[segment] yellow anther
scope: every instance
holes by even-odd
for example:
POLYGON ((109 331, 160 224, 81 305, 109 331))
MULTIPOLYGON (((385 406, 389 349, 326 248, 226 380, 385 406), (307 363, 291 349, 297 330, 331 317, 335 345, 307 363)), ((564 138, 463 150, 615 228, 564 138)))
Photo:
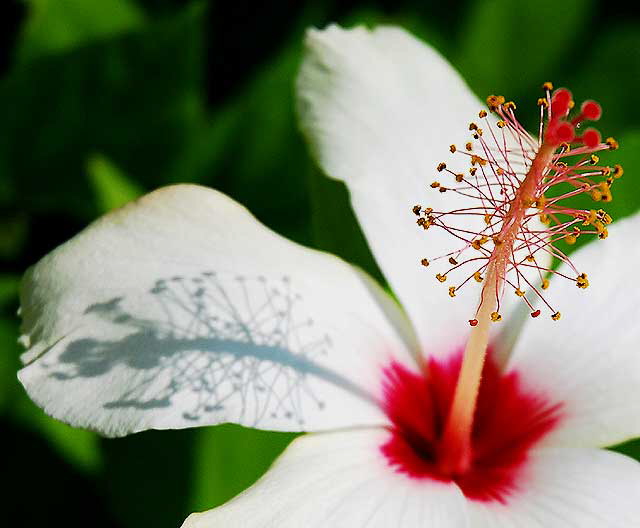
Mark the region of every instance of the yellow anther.
POLYGON ((509 101, 504 104, 503 107, 505 111, 511 110, 515 110, 516 109, 516 105, 513 101, 509 101))
POLYGON ((417 224, 425 230, 429 229, 429 228, 433 223, 433 222, 429 217, 429 219, 421 217, 417 219, 417 224))
POLYGON ((590 191, 590 195, 593 200, 597 202, 601 201, 603 198, 602 192, 601 191, 597 189, 594 189, 590 191))
POLYGON ((500 121, 497 121, 496 126, 499 128, 504 128, 506 126, 506 122, 502 120, 498 120, 500 121))
POLYGON ((450 286, 448 290, 450 298, 451 297, 455 297, 456 287, 454 286, 450 286))
POLYGON ((591 225, 597 218, 597 212, 594 210, 590 210, 588 216, 584 218, 583 226, 591 225))
POLYGON ((619 178, 624 174, 624 171, 622 166, 618 164, 617 164, 614 166, 613 173, 614 178, 618 179, 619 178))
POLYGON ((560 146, 561 152, 564 153, 568 152, 571 150, 571 146, 569 143, 565 142, 564 142, 560 144, 560 146))
POLYGON ((426 215, 430 215, 433 211, 433 208, 429 207, 425 208, 424 207, 423 211, 426 215))
POLYGON ((612 195, 609 187, 610 187, 608 183, 606 182, 600 182, 598 186, 601 194, 601 201, 606 202, 610 202, 612 199, 612 195))
POLYGON ((435 189, 436 188, 440 187, 440 183, 437 181, 435 181, 430 184, 430 187, 435 189))
POLYGON ((592 224, 595 228, 600 239, 606 239, 608 236, 608 231, 603 222, 599 220, 595 220, 597 221, 592 222, 592 224))
POLYGON ((420 215, 421 210, 421 206, 419 205, 415 205, 412 209, 413 213, 416 215, 420 215))
POLYGON ((474 280, 479 283, 483 282, 483 278, 480 272, 478 271, 476 271, 473 275, 474 280))
POLYGON ((422 266, 427 267, 431 264, 430 263, 428 259, 424 258, 421 261, 422 266))
POLYGON ((456 144, 451 144, 449 148, 449 149, 451 153, 455 153, 457 149, 455 145, 456 144))
POLYGON ((505 98, 502 96, 490 95, 492 96, 487 97, 486 101, 488 108, 492 111, 494 111, 501 105, 505 102, 505 98))
POLYGON ((485 166, 487 164, 487 160, 481 157, 476 155, 472 155, 471 158, 471 162, 472 166, 477 164, 481 166, 485 166))
POLYGON ((566 235, 564 239, 567 244, 570 245, 574 245, 576 242, 577 238, 575 235, 571 234, 572 235, 566 235))
POLYGON ((486 225, 490 225, 491 223, 492 217, 493 216, 489 214, 485 214, 484 217, 484 221, 486 225))
POLYGON ((472 242, 471 246, 475 249, 479 250, 482 245, 486 244, 489 240, 488 236, 483 236, 479 239, 477 239, 472 242))
POLYGON ((478 128, 473 135, 474 139, 479 139, 479 137, 483 135, 483 131, 482 128, 478 128))
POLYGON ((611 217, 607 212, 602 209, 599 209, 596 213, 597 218, 601 221, 602 221, 603 224, 608 225, 612 222, 612 218, 611 217))
POLYGON ((477 168, 475 167, 473 167, 469 169, 469 172, 471 176, 475 176, 476 172, 477 172, 477 168))
POLYGON ((571 109, 573 109, 575 106, 575 102, 574 100, 570 100, 568 104, 568 108, 571 109))
POLYGON ((446 170, 446 163, 442 162, 440 162, 437 166, 436 168, 438 172, 442 172, 445 168, 446 170))
POLYGON ((539 98, 537 101, 537 105, 546 108, 548 108, 548 101, 544 98, 539 98))
POLYGON ((439 191, 441 193, 443 193, 447 191, 448 189, 446 187, 442 186, 440 186, 439 191))
POLYGON ((473 147, 473 146, 471 142, 467 142, 465 145, 465 149, 468 151, 472 151, 473 147))
POLYGON ((543 83, 542 88, 545 91, 553 91, 553 86, 552 82, 548 82, 548 81, 543 83))
POLYGON ((608 177, 611 173, 612 172, 612 168, 610 167, 605 167, 601 169, 601 172, 604 177, 608 177))
POLYGON ((546 225, 550 224, 551 221, 548 215, 546 214, 540 214, 539 216, 540 222, 546 225))
POLYGON ((556 312, 551 315, 552 320, 557 321, 561 318, 561 314, 560 312, 556 312))
POLYGON ((515 290, 515 294, 519 297, 523 297, 525 294, 526 293, 518 288, 515 290))
POLYGON ((567 168, 567 164, 563 162, 559 161, 555 164, 556 169, 563 169, 567 168))
POLYGON ((612 137, 608 137, 605 142, 607 146, 608 146, 610 150, 617 150, 619 147, 619 143, 612 137))
POLYGON ((436 273, 436 278, 439 282, 443 283, 447 280, 447 276, 439 273, 437 275, 436 273))
POLYGON ((459 173, 455 175, 455 178, 456 182, 462 182, 464 178, 464 174, 460 173, 459 173))
POLYGON ((544 195, 540 195, 542 196, 539 196, 535 203, 535 207, 538 209, 544 209, 547 203, 547 199, 544 195))
POLYGON ((590 163, 591 165, 595 165, 599 162, 599 158, 597 155, 593 154, 590 157, 590 163))
POLYGON ((469 125, 469 129, 470 131, 477 130, 478 128, 477 124, 476 124, 472 122, 469 125))
POLYGON ((490 316, 492 321, 494 322, 498 322, 502 320, 502 316, 497 312, 492 312, 490 316))
POLYGON ((576 284, 578 288, 585 289, 589 286, 589 282, 585 273, 583 273, 578 276, 576 280, 576 284))
POLYGON ((481 118, 485 118, 487 115, 487 114, 486 110, 482 109, 484 110, 480 110, 478 115, 480 119, 481 118))
POLYGON ((533 255, 529 255, 526 257, 526 261, 529 262, 535 262, 535 257, 533 255))
POLYGON ((549 280, 545 278, 543 278, 541 282, 541 287, 544 291, 545 290, 549 288, 549 280))
POLYGON ((500 167, 496 169, 496 174, 500 175, 504 175, 505 174, 505 170, 502 168, 500 167))

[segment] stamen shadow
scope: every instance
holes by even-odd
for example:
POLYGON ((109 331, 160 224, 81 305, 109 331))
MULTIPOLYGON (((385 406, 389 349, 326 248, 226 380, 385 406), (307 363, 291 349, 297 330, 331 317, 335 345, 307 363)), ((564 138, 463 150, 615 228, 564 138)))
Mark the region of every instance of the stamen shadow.
POLYGON ((127 298, 116 297, 88 306, 84 311, 122 329, 125 337, 118 339, 81 338, 69 343, 59 358, 61 369, 51 374, 55 379, 90 378, 104 376, 122 365, 140 372, 135 383, 115 399, 104 404, 107 409, 128 408, 142 410, 170 407, 178 393, 189 391, 196 396, 192 407, 183 413, 184 419, 198 421, 207 413, 230 413, 227 419, 251 425, 259 423, 265 416, 280 417, 302 424, 309 404, 323 410, 324 403, 309 382, 313 378, 319 378, 363 399, 373 402, 373 397, 341 374, 322 365, 317 359, 328 354, 332 346, 329 336, 315 329, 313 319, 301 317, 302 297, 292 291, 290 277, 272 280, 206 271, 192 278, 180 276, 159 280, 148 291, 150 303, 157 303, 149 313, 163 313, 163 317, 153 320, 135 316, 125 309, 127 298))

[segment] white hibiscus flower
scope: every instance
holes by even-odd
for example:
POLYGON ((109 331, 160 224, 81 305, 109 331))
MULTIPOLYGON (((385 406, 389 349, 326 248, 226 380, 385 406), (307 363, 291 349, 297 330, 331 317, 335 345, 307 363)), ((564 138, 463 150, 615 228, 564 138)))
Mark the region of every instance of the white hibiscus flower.
MULTIPOLYGON (((252 487, 222 507, 187 518, 184 527, 423 526, 432 528, 635 527, 640 521, 640 464, 603 448, 640 435, 638 299, 629 287, 639 216, 616 223, 605 246, 593 243, 575 253, 575 261, 589 268, 589 292, 574 287, 588 284, 552 242, 577 236, 576 226, 606 236, 606 213, 563 209, 553 198, 542 204, 546 184, 554 178, 606 199, 609 185, 584 180, 606 172, 589 153, 608 146, 592 133, 575 134, 581 119, 566 120, 571 98, 562 91, 541 101, 542 115, 562 117, 548 122, 542 145, 518 128, 510 106, 494 98, 497 120, 481 115, 497 140, 490 144, 477 129, 473 162, 491 174, 481 177, 439 168, 460 186, 434 185, 430 208, 416 207, 421 228, 411 225, 411 207, 425 198, 434 169, 452 143, 466 141, 469 119, 480 105, 456 73, 431 49, 397 28, 343 30, 333 27, 308 33, 308 52, 298 83, 301 117, 325 171, 348 185, 353 206, 375 256, 404 310, 364 273, 336 257, 296 245, 261 226, 245 209, 218 192, 187 184, 164 188, 104 217, 47 256, 26 274, 22 291, 23 341, 28 349, 19 377, 34 401, 59 420, 115 437, 147 429, 179 428, 231 422, 261 429, 310 432, 294 441, 266 475, 252 487), (543 297, 532 281, 547 269, 545 252, 564 261, 558 272, 571 280, 552 280, 552 297, 565 306, 563 319, 520 317, 518 308, 543 297), (428 255, 448 257, 453 268, 437 275, 443 278, 477 264, 447 295, 420 262, 428 255), (577 143, 578 160, 569 168, 563 161, 565 140, 577 143), (535 172, 538 186, 523 197, 518 192, 535 172), (552 228, 535 224, 538 213, 552 217, 552 228), (472 286, 469 277, 484 282, 482 302, 472 286), (452 234, 463 246, 450 252, 452 234)), ((583 113, 600 111, 591 104, 583 113)))

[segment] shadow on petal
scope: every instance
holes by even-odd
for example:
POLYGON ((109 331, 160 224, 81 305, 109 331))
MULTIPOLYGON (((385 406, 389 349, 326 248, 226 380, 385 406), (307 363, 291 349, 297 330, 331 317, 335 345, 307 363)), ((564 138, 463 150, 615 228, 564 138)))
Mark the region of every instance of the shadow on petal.
POLYGON ((109 377, 113 370, 124 368, 134 371, 133 383, 124 386, 117 397, 103 403, 102 408, 148 410, 172 406, 176 397, 181 399, 183 420, 200 422, 206 414, 217 413, 222 421, 233 421, 251 425, 261 423, 265 417, 283 419, 304 425, 305 407, 311 404, 322 410, 324 403, 314 391, 309 378, 316 377, 372 402, 372 396, 350 380, 316 361, 332 349, 331 338, 315 329, 313 320, 301 315, 303 297, 293 292, 289 276, 274 280, 261 277, 230 276, 208 271, 193 277, 177 276, 156 281, 145 300, 155 305, 148 313, 165 314, 159 318, 143 318, 128 311, 126 296, 119 296, 90 305, 84 311, 85 316, 98 319, 124 337, 116 339, 80 338, 69 341, 49 374, 50 378, 64 381, 82 378, 109 377))

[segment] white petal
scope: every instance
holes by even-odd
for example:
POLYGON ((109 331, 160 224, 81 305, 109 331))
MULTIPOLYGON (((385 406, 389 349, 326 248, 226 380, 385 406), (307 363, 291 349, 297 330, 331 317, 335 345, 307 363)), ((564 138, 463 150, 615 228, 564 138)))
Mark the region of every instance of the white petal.
MULTIPOLYGON (((590 285, 585 291, 580 289, 572 282, 556 276, 546 295, 562 313, 562 319, 556 322, 547 317, 531 320, 525 328, 510 360, 509 368, 519 370, 531 387, 564 404, 564 418, 557 429, 546 439, 550 444, 580 446, 609 446, 640 435, 640 399, 637 394, 640 383, 640 354, 638 348, 640 341, 640 293, 634 281, 640 256, 640 246, 635 242, 640 231, 640 214, 611 225, 609 238, 604 241, 595 240, 573 255, 572 260, 579 270, 587 272, 590 285)), ((559 270, 573 277, 573 272, 564 267, 559 270)))
POLYGON ((185 522, 182 528, 201 528, 241 526, 245 528, 330 527, 335 528, 382 527, 433 528, 469 528, 464 498, 457 486, 426 480, 413 480, 391 470, 379 450, 389 433, 384 430, 363 429, 342 432, 311 434, 295 440, 266 475, 252 487, 223 506, 200 514, 192 514, 185 522))
POLYGON ((96 429, 108 435, 120 435, 150 428, 176 428, 227 422, 275 430, 310 430, 387 422, 375 402, 381 389, 380 370, 394 355, 399 361, 412 362, 407 347, 385 312, 400 318, 397 308, 373 281, 339 259, 289 242, 260 225, 245 209, 217 191, 186 185, 163 188, 101 219, 38 263, 25 277, 22 296, 23 342, 31 348, 23 358, 29 363, 18 375, 33 399, 51 415, 74 425, 96 429))
POLYGON ((469 502, 471 525, 475 528, 637 528, 640 518, 640 464, 631 458, 609 451, 594 449, 559 448, 555 449, 540 449, 532 453, 527 475, 521 490, 512 496, 505 505, 469 502))
MULTIPOLYGON (((331 26, 323 31, 310 30, 307 37, 307 54, 297 82, 299 112, 303 129, 307 133, 321 165, 327 174, 346 183, 350 191, 352 204, 378 263, 412 319, 421 340, 430 353, 447 354, 456 346, 464 343, 469 330, 467 320, 474 317, 480 294, 473 281, 450 300, 446 286, 435 281, 436 265, 425 269, 420 263, 422 258, 439 256, 456 248, 456 241, 442 229, 433 228, 426 233, 416 225, 411 209, 416 203, 446 211, 479 204, 452 192, 442 194, 427 187, 436 179, 446 182, 450 175, 436 172, 436 165, 444 159, 452 170, 467 171, 468 158, 460 153, 450 155, 449 144, 463 145, 470 139, 468 125, 483 107, 461 78, 437 52, 399 28, 381 27, 371 31, 361 27, 349 30, 331 26)), ((514 300, 512 295, 505 300, 503 314, 514 300)), ((486 227, 479 215, 479 230, 486 227)))

